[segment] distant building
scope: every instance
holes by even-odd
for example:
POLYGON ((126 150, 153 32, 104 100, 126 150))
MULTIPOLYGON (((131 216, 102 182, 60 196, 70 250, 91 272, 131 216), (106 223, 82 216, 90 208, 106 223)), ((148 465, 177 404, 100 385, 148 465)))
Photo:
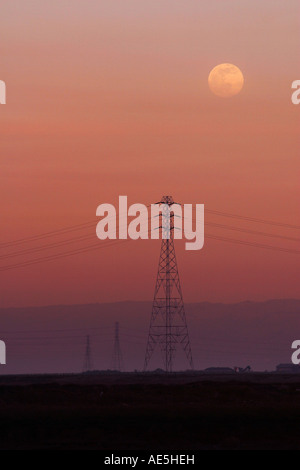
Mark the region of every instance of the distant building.
POLYGON ((234 371, 237 373, 240 373, 251 372, 251 368, 249 365, 244 368, 242 367, 238 367, 236 366, 234 367, 234 371))
POLYGON ((300 365, 298 365, 291 363, 287 363, 285 364, 283 363, 276 366, 276 372, 283 373, 300 373, 300 365))

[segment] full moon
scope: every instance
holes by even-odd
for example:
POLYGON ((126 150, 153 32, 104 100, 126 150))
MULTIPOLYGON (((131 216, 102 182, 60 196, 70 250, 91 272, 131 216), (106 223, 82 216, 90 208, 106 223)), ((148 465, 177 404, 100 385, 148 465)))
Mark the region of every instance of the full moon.
POLYGON ((233 96, 237 94, 242 90, 244 83, 244 78, 242 73, 240 69, 236 66, 232 64, 227 63, 223 63, 213 68, 210 73, 208 78, 208 82, 210 90, 217 96, 225 98, 233 96))

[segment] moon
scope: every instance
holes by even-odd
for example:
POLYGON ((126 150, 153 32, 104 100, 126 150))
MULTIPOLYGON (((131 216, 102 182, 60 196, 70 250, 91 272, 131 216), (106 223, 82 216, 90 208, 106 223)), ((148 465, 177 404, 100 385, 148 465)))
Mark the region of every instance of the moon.
POLYGON ((223 98, 227 98, 238 94, 242 90, 244 83, 244 77, 240 69, 236 66, 232 64, 228 63, 224 63, 216 66, 212 69, 209 75, 208 80, 209 87, 212 92, 216 95, 223 98))

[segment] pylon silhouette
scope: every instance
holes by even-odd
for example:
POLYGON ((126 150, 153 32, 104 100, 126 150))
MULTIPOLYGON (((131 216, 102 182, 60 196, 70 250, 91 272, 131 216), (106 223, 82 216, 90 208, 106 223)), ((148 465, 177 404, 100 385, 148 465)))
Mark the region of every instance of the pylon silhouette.
POLYGON ((86 337, 86 348, 84 357, 83 368, 83 372, 91 371, 93 367, 91 354, 90 337, 88 334, 86 337))
POLYGON ((115 332, 114 345, 112 366, 113 370, 120 371, 124 370, 123 369, 123 360, 120 346, 119 337, 119 324, 117 321, 115 324, 115 332))
POLYGON ((162 241, 152 311, 144 365, 144 370, 146 370, 157 344, 159 344, 163 355, 166 372, 171 372, 173 368, 173 360, 175 355, 177 343, 181 345, 184 351, 191 369, 193 369, 193 364, 192 355, 187 326, 184 306, 178 270, 175 251, 173 235, 174 231, 174 216, 171 207, 174 203, 172 196, 164 196, 158 204, 163 204, 161 217, 162 241))

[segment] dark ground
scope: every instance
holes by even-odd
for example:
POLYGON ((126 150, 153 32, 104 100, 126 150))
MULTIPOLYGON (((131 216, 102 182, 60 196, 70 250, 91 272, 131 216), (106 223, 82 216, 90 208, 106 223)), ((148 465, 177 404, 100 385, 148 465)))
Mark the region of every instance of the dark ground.
POLYGON ((98 374, 86 375, 6 376, 0 377, 0 449, 100 449, 116 451, 127 450, 190 450, 213 449, 300 449, 300 375, 257 374, 253 373, 241 375, 174 374, 169 376, 150 374, 98 374))

